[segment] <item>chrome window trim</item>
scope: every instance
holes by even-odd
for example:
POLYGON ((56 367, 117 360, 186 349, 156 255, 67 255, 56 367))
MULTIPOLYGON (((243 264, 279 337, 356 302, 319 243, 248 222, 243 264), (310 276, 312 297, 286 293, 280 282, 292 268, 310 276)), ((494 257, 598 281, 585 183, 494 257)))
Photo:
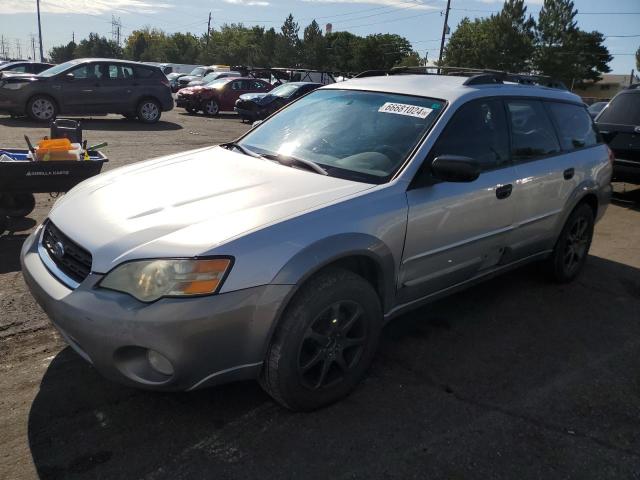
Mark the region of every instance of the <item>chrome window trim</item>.
POLYGON ((43 244, 43 238, 46 227, 46 224, 44 224, 39 235, 37 248, 39 256, 45 266, 55 278, 68 287, 75 290, 80 284, 68 276, 61 270, 58 267, 48 253, 43 244))

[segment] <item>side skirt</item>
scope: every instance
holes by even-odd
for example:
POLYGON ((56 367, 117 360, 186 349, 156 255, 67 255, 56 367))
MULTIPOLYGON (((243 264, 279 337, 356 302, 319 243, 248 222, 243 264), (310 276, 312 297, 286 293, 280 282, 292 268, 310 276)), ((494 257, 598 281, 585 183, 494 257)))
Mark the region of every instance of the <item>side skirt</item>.
POLYGON ((403 304, 397 305, 384 315, 384 319, 385 323, 397 316, 425 305, 439 299, 458 292, 496 276, 535 261, 548 257, 552 250, 547 250, 508 264, 499 266, 462 282, 422 297, 403 304))

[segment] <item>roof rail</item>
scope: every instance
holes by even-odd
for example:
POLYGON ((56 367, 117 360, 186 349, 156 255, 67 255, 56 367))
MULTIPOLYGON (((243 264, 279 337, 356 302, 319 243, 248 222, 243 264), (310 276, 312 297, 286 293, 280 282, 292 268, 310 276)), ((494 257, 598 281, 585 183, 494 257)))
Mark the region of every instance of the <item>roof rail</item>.
POLYGON ((533 85, 568 90, 563 82, 555 80, 548 76, 531 74, 516 74, 498 70, 471 68, 467 67, 455 67, 445 66, 441 67, 433 66, 424 66, 420 67, 394 67, 389 70, 369 70, 362 72, 353 78, 358 78, 404 74, 447 75, 452 76, 466 76, 470 77, 463 84, 469 86, 476 85, 499 84, 506 82, 511 82, 526 85, 533 85))

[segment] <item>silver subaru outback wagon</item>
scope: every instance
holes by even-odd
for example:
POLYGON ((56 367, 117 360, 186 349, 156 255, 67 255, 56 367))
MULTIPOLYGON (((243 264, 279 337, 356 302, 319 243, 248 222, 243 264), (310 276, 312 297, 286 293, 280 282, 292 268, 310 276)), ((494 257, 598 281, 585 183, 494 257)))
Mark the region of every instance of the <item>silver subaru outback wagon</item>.
POLYGON ((189 390, 230 381, 255 378, 281 404, 294 410, 311 410, 346 396, 363 377, 373 357, 382 325, 394 316, 493 275, 535 260, 544 261, 555 280, 566 283, 576 277, 586 261, 595 222, 602 216, 609 201, 612 159, 578 96, 558 89, 453 76, 400 75, 364 78, 324 87, 291 104, 234 142, 134 164, 102 174, 79 185, 57 202, 47 219, 25 242, 21 255, 26 283, 65 340, 104 376, 134 386, 160 390, 189 390))

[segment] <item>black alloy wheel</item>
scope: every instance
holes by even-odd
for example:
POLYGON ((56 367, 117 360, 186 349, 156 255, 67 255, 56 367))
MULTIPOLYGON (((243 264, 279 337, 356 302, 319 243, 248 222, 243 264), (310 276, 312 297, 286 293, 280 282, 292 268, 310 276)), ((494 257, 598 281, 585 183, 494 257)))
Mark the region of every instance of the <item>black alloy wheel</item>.
POLYGON ((553 278, 562 283, 570 282, 579 274, 588 256, 589 249, 592 241, 594 226, 594 214, 592 209, 587 203, 582 203, 576 207, 567 220, 557 241, 548 263, 553 278))
POLYGON ((348 300, 336 302, 319 314, 307 328, 298 357, 298 372, 305 386, 313 390, 329 387, 343 380, 355 367, 362 356, 367 335, 367 325, 364 319, 364 310, 359 304, 353 301, 348 300))

